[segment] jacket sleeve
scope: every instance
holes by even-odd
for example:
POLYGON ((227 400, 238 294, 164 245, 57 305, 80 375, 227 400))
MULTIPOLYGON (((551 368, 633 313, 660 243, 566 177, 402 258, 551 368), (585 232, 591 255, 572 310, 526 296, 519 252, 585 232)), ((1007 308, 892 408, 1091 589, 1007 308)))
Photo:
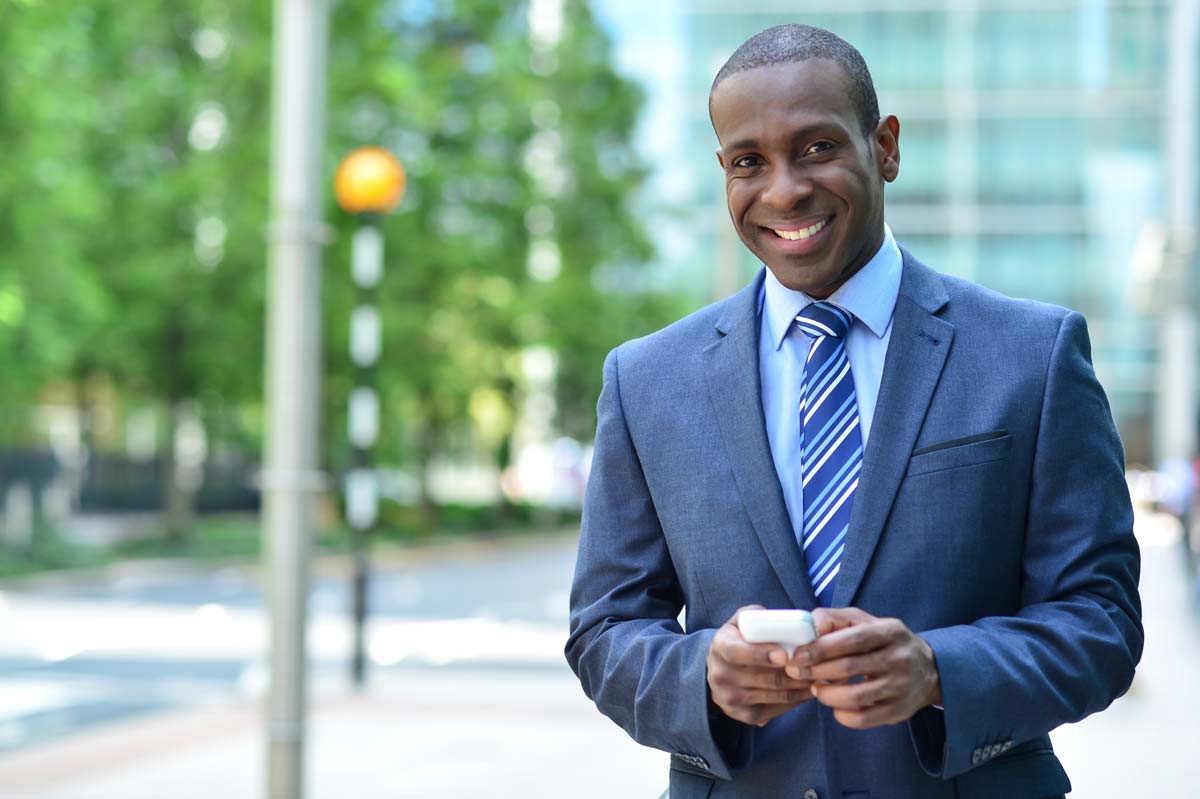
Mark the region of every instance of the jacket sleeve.
POLYGON ((1060 325, 1049 361, 1034 453, 1022 565, 1022 608, 1015 616, 982 618, 973 623, 921 632, 935 654, 942 689, 944 713, 928 708, 909 723, 921 762, 930 775, 953 778, 1014 746, 1103 709, 1128 689, 1142 652, 1143 632, 1137 587, 1140 564, 1120 443, 1105 396, 1093 372, 1085 323, 1079 314, 1068 313, 1060 325))
POLYGON ((618 374, 618 350, 612 351, 604 363, 604 385, 598 403, 598 420, 593 459, 584 505, 578 557, 570 599, 570 631, 565 654, 589 699, 639 743, 678 755, 687 764, 715 778, 730 779, 731 770, 748 761, 748 752, 739 752, 749 735, 716 721, 710 728, 710 704, 706 675, 706 657, 715 629, 684 632, 678 620, 685 600, 624 413, 618 374))

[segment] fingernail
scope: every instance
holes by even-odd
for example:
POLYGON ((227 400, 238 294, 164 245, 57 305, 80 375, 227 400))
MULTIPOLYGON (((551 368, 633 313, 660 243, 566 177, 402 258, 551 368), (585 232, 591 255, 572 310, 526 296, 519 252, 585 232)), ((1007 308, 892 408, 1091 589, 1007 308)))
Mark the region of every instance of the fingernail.
POLYGON ((785 670, 788 676, 794 679, 799 679, 800 675, 800 672, 798 667, 792 665, 788 665, 785 670))

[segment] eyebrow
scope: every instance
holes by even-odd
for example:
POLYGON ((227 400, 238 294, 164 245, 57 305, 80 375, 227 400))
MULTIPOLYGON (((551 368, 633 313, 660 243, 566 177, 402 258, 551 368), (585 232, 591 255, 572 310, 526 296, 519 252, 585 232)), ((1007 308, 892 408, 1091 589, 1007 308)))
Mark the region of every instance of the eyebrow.
POLYGON ((726 152, 735 150, 752 149, 756 149, 758 145, 757 139, 744 139, 730 144, 721 148, 722 152, 726 152))
MULTIPOLYGON (((806 125, 793 133, 792 141, 806 138, 818 132, 834 129, 840 131, 844 129, 833 121, 823 121, 806 125)), ((726 147, 721 148, 723 152, 747 149, 757 149, 760 145, 759 140, 752 138, 745 138, 732 143, 726 147)))

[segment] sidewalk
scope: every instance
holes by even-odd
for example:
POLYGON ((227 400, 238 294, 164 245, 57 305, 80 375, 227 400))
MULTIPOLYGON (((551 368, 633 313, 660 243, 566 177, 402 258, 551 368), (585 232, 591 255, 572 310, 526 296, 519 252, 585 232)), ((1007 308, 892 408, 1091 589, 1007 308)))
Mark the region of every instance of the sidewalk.
MULTIPOLYGON (((458 799, 468 796, 526 799, 558 797, 621 797, 655 799, 666 786, 666 755, 640 747, 593 708, 567 668, 506 673, 394 670, 376 675, 368 693, 359 698, 338 687, 321 686, 310 716, 306 795, 312 799, 399 799, 458 799)), ((88 732, 0 759, 0 783, 4 799, 255 799, 264 795, 262 727, 256 703, 234 703, 141 719, 88 732)))
POLYGON ((1140 585, 1146 641, 1144 653, 1131 690, 1104 712, 1051 733, 1053 743, 1074 785, 1073 797, 1157 797, 1161 799, 1191 799, 1200 794, 1200 676, 1200 616, 1196 613, 1194 589, 1188 584, 1178 522, 1168 515, 1145 513, 1138 516, 1136 529, 1143 556, 1140 585))
MULTIPOLYGON (((514 799, 620 797, 655 799, 666 785, 666 755, 635 745, 588 702, 564 664, 480 670, 462 667, 376 670, 368 693, 356 698, 337 682, 316 683, 309 727, 307 799, 452 798, 476 795, 514 799)), ((1133 689, 1109 710, 1053 733, 1055 744, 1075 786, 1074 796, 1089 798, 1148 796, 1176 799, 1195 796, 1200 780, 1200 760, 1192 755, 1200 741, 1200 695, 1195 684, 1200 668, 1200 625, 1188 595, 1179 542, 1170 518, 1140 515, 1137 528, 1143 551, 1142 593, 1148 641, 1133 689)), ((264 796, 262 726, 258 702, 236 701, 114 724, 0 758, 0 793, 6 799, 252 799, 264 796)))

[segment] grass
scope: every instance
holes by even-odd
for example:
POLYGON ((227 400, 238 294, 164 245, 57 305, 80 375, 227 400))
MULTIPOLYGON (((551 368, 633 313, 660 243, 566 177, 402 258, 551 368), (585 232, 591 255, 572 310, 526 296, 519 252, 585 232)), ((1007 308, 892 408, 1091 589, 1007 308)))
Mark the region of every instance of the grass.
POLYGON ((257 556, 260 549, 260 524, 256 517, 248 515, 214 515, 197 517, 190 535, 183 539, 174 539, 167 536, 165 530, 158 533, 129 539, 115 545, 109 552, 114 559, 170 558, 174 557, 204 559, 226 559, 257 556))
POLYGON ((53 570, 94 567, 107 563, 111 558, 101 551, 78 545, 64 539, 51 527, 39 525, 34 531, 28 548, 22 549, 0 546, 0 577, 13 577, 53 570))
MULTIPOLYGON (((0 546, 0 577, 13 577, 54 570, 103 566, 118 560, 174 558, 204 560, 254 559, 261 555, 263 537, 259 518, 252 515, 198 515, 190 535, 182 540, 170 539, 164 531, 123 541, 107 549, 95 549, 70 542, 48 526, 38 527, 28 550, 18 551, 0 546)), ((529 505, 487 506, 452 504, 439 507, 432 522, 419 509, 403 506, 385 506, 372 543, 388 546, 401 546, 472 537, 506 537, 551 530, 578 523, 578 511, 565 511, 529 505)), ((317 533, 316 547, 319 552, 331 553, 348 552, 352 546, 349 531, 342 523, 317 533)))

